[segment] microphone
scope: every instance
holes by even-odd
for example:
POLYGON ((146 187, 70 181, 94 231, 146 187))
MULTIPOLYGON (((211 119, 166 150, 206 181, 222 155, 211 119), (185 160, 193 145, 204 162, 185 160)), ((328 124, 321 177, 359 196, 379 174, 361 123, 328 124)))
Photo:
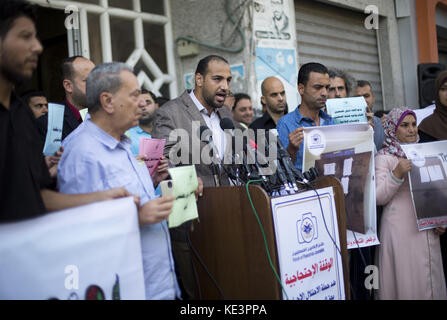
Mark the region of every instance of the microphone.
POLYGON ((200 140, 206 143, 211 146, 212 150, 212 154, 211 169, 213 174, 214 180, 216 186, 220 186, 219 173, 219 169, 218 165, 219 161, 218 156, 218 152, 216 147, 213 142, 211 130, 206 126, 200 126, 199 130, 199 134, 200 140), (209 136, 208 134, 208 139, 203 139, 207 137, 202 135, 206 132, 210 132, 209 136))
POLYGON ((275 137, 277 142, 278 152, 280 158, 290 182, 292 183, 293 189, 297 192, 298 192, 298 188, 296 182, 296 176, 301 177, 302 177, 302 174, 295 167, 292 162, 289 154, 285 149, 280 141, 278 133, 276 129, 273 129, 269 131, 271 131, 275 137))

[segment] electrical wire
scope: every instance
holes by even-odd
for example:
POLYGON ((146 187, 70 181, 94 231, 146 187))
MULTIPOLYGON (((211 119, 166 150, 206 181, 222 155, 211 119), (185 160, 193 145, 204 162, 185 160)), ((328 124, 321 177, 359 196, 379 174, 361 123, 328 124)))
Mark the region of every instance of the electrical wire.
POLYGON ((195 256, 198 260, 201 265, 204 269, 215 286, 219 292, 223 300, 227 300, 223 292, 223 291, 217 282, 208 269, 196 250, 192 244, 191 240, 190 239, 189 233, 187 233, 187 242, 190 248, 193 252, 195 256))
POLYGON ((226 13, 230 21, 237 26, 236 28, 241 38, 241 44, 238 48, 232 49, 230 48, 226 48, 222 46, 213 45, 205 42, 199 41, 190 37, 183 36, 179 37, 175 40, 175 43, 177 43, 182 40, 183 40, 197 44, 197 45, 226 52, 231 53, 238 53, 242 51, 244 49, 246 41, 244 33, 240 26, 240 24, 241 18, 238 23, 235 20, 232 15, 230 8, 230 0, 226 0, 225 3, 225 7, 226 13))
POLYGON ((267 241, 262 223, 261 222, 258 215, 253 203, 249 190, 249 185, 253 183, 262 182, 263 180, 261 179, 259 180, 254 180, 248 181, 246 185, 246 189, 248 197, 250 203, 254 214, 256 218, 260 228, 263 238, 266 251, 269 263, 272 270, 276 277, 276 279, 280 285, 287 299, 288 300, 290 299, 289 298, 282 284, 279 276, 276 269, 273 264, 268 247, 267 241))

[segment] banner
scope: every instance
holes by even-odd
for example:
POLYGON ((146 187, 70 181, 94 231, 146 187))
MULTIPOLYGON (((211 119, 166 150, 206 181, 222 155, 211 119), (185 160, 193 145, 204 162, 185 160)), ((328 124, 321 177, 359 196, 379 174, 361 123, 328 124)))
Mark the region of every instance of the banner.
POLYGON ((440 141, 438 142, 401 145, 408 159, 412 161, 412 168, 409 173, 410 189, 416 214, 417 223, 419 231, 430 229, 442 226, 447 226, 447 141, 440 141))
POLYGON ((25 299, 96 300, 145 299, 145 294, 141 247, 137 210, 132 197, 98 203, 53 213, 38 218, 15 223, 0 224, 0 299, 25 299))
POLYGON ((377 235, 375 179, 373 129, 368 123, 350 124, 304 128, 304 138, 303 171, 307 171, 312 167, 316 167, 321 175, 332 175, 339 179, 343 187, 345 198, 348 249, 371 246, 379 244, 377 235))
POLYGON ((342 259, 338 250, 340 246, 336 209, 332 187, 318 190, 318 197, 315 191, 310 191, 271 199, 272 210, 273 214, 278 252, 279 266, 283 290, 283 299, 296 300, 345 300, 342 259))

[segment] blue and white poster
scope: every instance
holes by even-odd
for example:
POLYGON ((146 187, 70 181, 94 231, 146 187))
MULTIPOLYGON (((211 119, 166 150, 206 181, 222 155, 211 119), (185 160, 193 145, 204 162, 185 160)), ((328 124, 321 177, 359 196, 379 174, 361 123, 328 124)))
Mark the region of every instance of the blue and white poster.
POLYGON ((292 300, 344 300, 345 298, 342 258, 339 252, 340 244, 336 210, 332 188, 317 189, 318 195, 313 191, 275 198, 271 200, 275 228, 280 274, 283 291, 283 299, 292 300), (319 199, 322 203, 320 208, 319 199))
POLYGON ((261 84, 267 77, 274 76, 281 80, 284 86, 286 93, 288 108, 289 112, 294 110, 297 107, 300 100, 297 88, 297 73, 296 50, 293 49, 262 47, 257 47, 256 52, 255 69, 258 87, 257 91, 259 95, 259 100, 261 96, 261 84))
POLYGON ((59 104, 49 103, 48 108, 48 124, 46 138, 43 153, 46 156, 53 156, 59 149, 61 145, 62 139, 63 122, 64 118, 64 113, 65 107, 59 104))

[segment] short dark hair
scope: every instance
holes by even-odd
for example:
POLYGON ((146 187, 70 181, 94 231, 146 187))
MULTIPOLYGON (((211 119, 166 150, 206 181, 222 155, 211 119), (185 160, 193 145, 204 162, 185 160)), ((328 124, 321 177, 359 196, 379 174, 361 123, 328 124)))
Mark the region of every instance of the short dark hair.
POLYGON ((385 115, 389 113, 389 111, 381 110, 379 110, 375 112, 374 115, 375 116, 379 118, 382 118, 383 115, 385 115))
POLYGON ((351 90, 351 82, 347 73, 339 69, 334 68, 330 70, 329 71, 329 77, 330 79, 339 78, 343 79, 343 80, 345 83, 346 92, 349 97, 351 90))
POLYGON ((143 88, 141 90, 141 94, 149 94, 152 98, 154 101, 155 103, 156 101, 156 96, 153 92, 143 88))
POLYGON ((234 110, 238 102, 243 99, 247 99, 251 101, 251 99, 249 95, 244 93, 236 93, 238 94, 234 94, 234 99, 235 97, 234 103, 232 107, 232 110, 234 110))
POLYGON ((209 55, 200 60, 197 66, 195 74, 199 73, 200 74, 204 76, 207 72, 208 66, 211 61, 221 61, 227 63, 225 64, 229 64, 227 60, 224 58, 220 56, 216 55, 209 55))
POLYGON ((28 2, 24 0, 1 0, 0 11, 0 38, 4 38, 7 34, 11 28, 13 23, 17 18, 22 17, 27 17, 31 19, 35 24, 36 20, 36 5, 33 5, 28 2))
POLYGON ((301 84, 306 85, 309 79, 311 71, 312 72, 314 72, 322 74, 328 74, 329 72, 326 66, 323 65, 319 63, 317 63, 311 62, 313 63, 309 63, 302 65, 299 71, 298 76, 298 84, 301 84))
POLYGON ((78 55, 70 57, 69 57, 63 60, 62 64, 61 65, 61 79, 62 81, 66 79, 71 80, 73 80, 74 75, 74 71, 73 64, 75 60, 79 58, 85 59, 89 60, 88 59, 82 56, 78 55))
POLYGON ((362 88, 368 86, 372 89, 372 86, 370 82, 365 80, 358 80, 356 84, 356 87, 359 88, 359 87, 362 88))
POLYGON ((23 101, 28 105, 31 98, 36 97, 45 97, 46 99, 46 94, 42 91, 35 90, 31 90, 26 92, 21 96, 23 101))

